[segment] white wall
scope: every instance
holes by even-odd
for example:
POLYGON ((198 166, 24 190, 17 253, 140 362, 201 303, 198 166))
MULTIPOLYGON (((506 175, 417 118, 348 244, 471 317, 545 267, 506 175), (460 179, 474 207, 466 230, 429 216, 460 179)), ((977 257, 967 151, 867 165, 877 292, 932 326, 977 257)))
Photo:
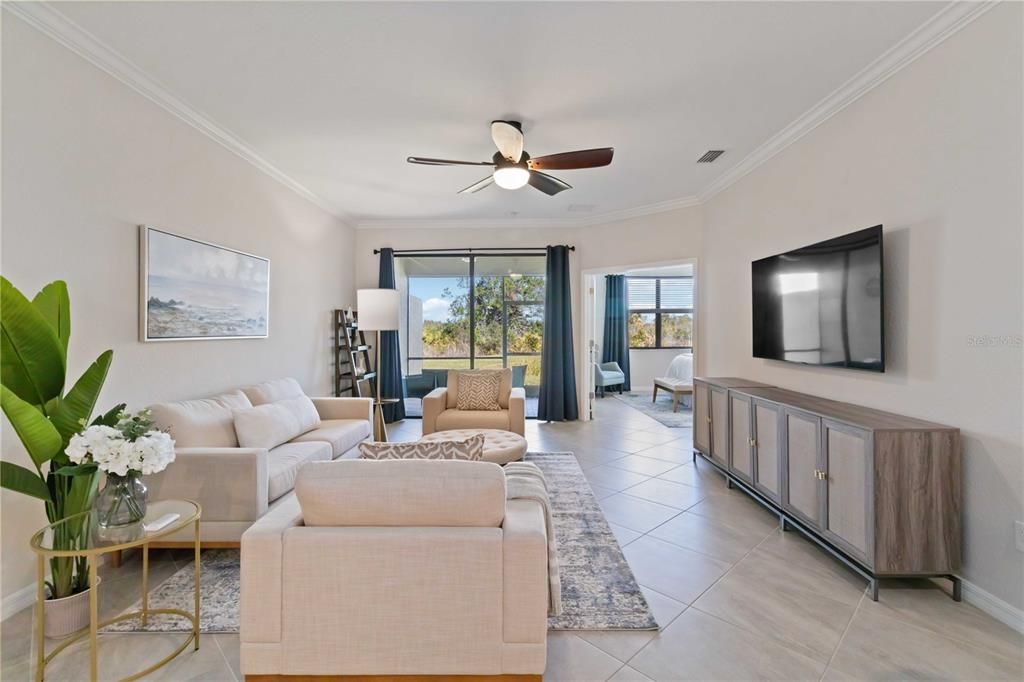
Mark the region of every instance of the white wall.
MULTIPOLYGON (((3 13, 3 194, 3 274, 30 296, 49 280, 66 279, 72 298, 72 335, 68 375, 73 381, 102 350, 112 347, 115 359, 100 402, 105 408, 123 400, 136 409, 154 401, 199 396, 244 383, 287 375, 296 377, 309 392, 325 394, 330 390, 330 310, 354 303, 352 264, 353 231, 203 135, 12 16, 3 13), (138 250, 136 225, 151 224, 271 258, 271 336, 265 340, 140 343, 138 339, 138 250)), ((27 546, 30 532, 44 524, 41 502, 2 492, 2 591, 5 598, 34 581, 34 564, 27 546)), ((29 460, 4 421, 3 457, 24 464, 29 460)))
POLYGON ((700 332, 705 367, 708 375, 735 375, 957 426, 963 434, 964 578, 1018 608, 1024 607, 1024 555, 1014 549, 1013 520, 1024 519, 1024 450, 1022 446, 1022 202, 1022 5, 1014 3, 999 5, 705 205, 700 332), (850 371, 801 367, 751 358, 750 265, 751 260, 877 223, 885 223, 885 257, 887 373, 880 375, 850 371), (977 346, 973 337, 1009 337, 1011 341, 977 346))
MULTIPOLYGON (((486 247, 541 247, 551 244, 571 244, 577 249, 570 257, 574 340, 580 411, 584 412, 588 389, 581 377, 589 354, 582 344, 581 271, 602 268, 616 269, 633 264, 682 260, 695 257, 701 251, 701 207, 694 207, 595 226, 518 229, 429 228, 361 229, 356 232, 356 286, 376 286, 378 274, 378 257, 373 254, 374 248, 387 247, 406 249, 486 247)), ((503 191, 496 187, 486 191, 503 191)))

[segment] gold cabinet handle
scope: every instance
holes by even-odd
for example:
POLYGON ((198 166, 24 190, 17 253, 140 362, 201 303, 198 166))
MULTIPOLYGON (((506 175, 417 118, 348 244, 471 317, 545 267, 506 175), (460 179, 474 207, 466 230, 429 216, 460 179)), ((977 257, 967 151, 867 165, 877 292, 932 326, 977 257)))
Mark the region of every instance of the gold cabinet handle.
POLYGON ((827 473, 824 471, 819 469, 815 469, 814 474, 815 478, 819 480, 827 480, 827 473))
POLYGON ((755 447, 757 443, 756 439, 752 438, 749 439, 749 444, 751 447, 755 447))
POLYGON ((709 425, 712 421, 712 419, 709 415, 707 418, 706 416, 707 423, 709 423, 709 425))

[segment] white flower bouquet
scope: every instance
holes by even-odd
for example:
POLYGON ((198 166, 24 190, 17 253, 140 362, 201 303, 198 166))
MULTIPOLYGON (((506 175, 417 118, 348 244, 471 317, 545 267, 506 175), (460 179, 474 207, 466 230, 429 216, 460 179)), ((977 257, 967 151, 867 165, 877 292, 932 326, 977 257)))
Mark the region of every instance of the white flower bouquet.
POLYGON ((147 511, 147 488, 139 477, 160 472, 175 460, 174 440, 166 433, 155 429, 149 411, 143 411, 133 415, 122 410, 108 419, 101 420, 71 437, 65 453, 77 468, 96 468, 106 473, 106 484, 95 500, 94 507, 101 537, 121 541, 138 533, 147 511))
POLYGON ((92 425, 72 437, 65 451, 71 461, 77 465, 95 464, 98 469, 117 476, 138 475, 149 475, 163 471, 175 458, 174 441, 168 434, 154 428, 148 410, 133 415, 126 412, 119 413, 115 426, 101 425, 92 425))

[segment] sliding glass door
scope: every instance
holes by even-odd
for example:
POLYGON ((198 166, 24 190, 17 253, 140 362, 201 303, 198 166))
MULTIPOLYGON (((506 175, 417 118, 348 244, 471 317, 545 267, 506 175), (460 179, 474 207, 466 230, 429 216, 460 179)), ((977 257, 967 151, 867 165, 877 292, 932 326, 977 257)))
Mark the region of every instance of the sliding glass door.
POLYGON ((527 416, 536 416, 536 398, 539 393, 540 357, 542 345, 545 257, 541 255, 403 255, 395 258, 404 303, 402 324, 403 366, 407 413, 412 416, 422 415, 420 399, 435 387, 445 385, 447 369, 511 367, 514 386, 525 388, 528 397, 527 416))

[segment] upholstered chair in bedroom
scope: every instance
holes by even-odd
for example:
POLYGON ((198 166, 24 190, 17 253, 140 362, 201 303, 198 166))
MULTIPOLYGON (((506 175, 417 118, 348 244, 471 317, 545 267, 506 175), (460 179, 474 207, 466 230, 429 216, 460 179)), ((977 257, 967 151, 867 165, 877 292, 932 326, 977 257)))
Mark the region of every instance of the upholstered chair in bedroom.
POLYGON ((625 374, 617 362, 607 362, 594 365, 595 377, 595 386, 603 397, 605 392, 605 388, 618 386, 620 395, 622 392, 622 388, 625 382, 625 374))

